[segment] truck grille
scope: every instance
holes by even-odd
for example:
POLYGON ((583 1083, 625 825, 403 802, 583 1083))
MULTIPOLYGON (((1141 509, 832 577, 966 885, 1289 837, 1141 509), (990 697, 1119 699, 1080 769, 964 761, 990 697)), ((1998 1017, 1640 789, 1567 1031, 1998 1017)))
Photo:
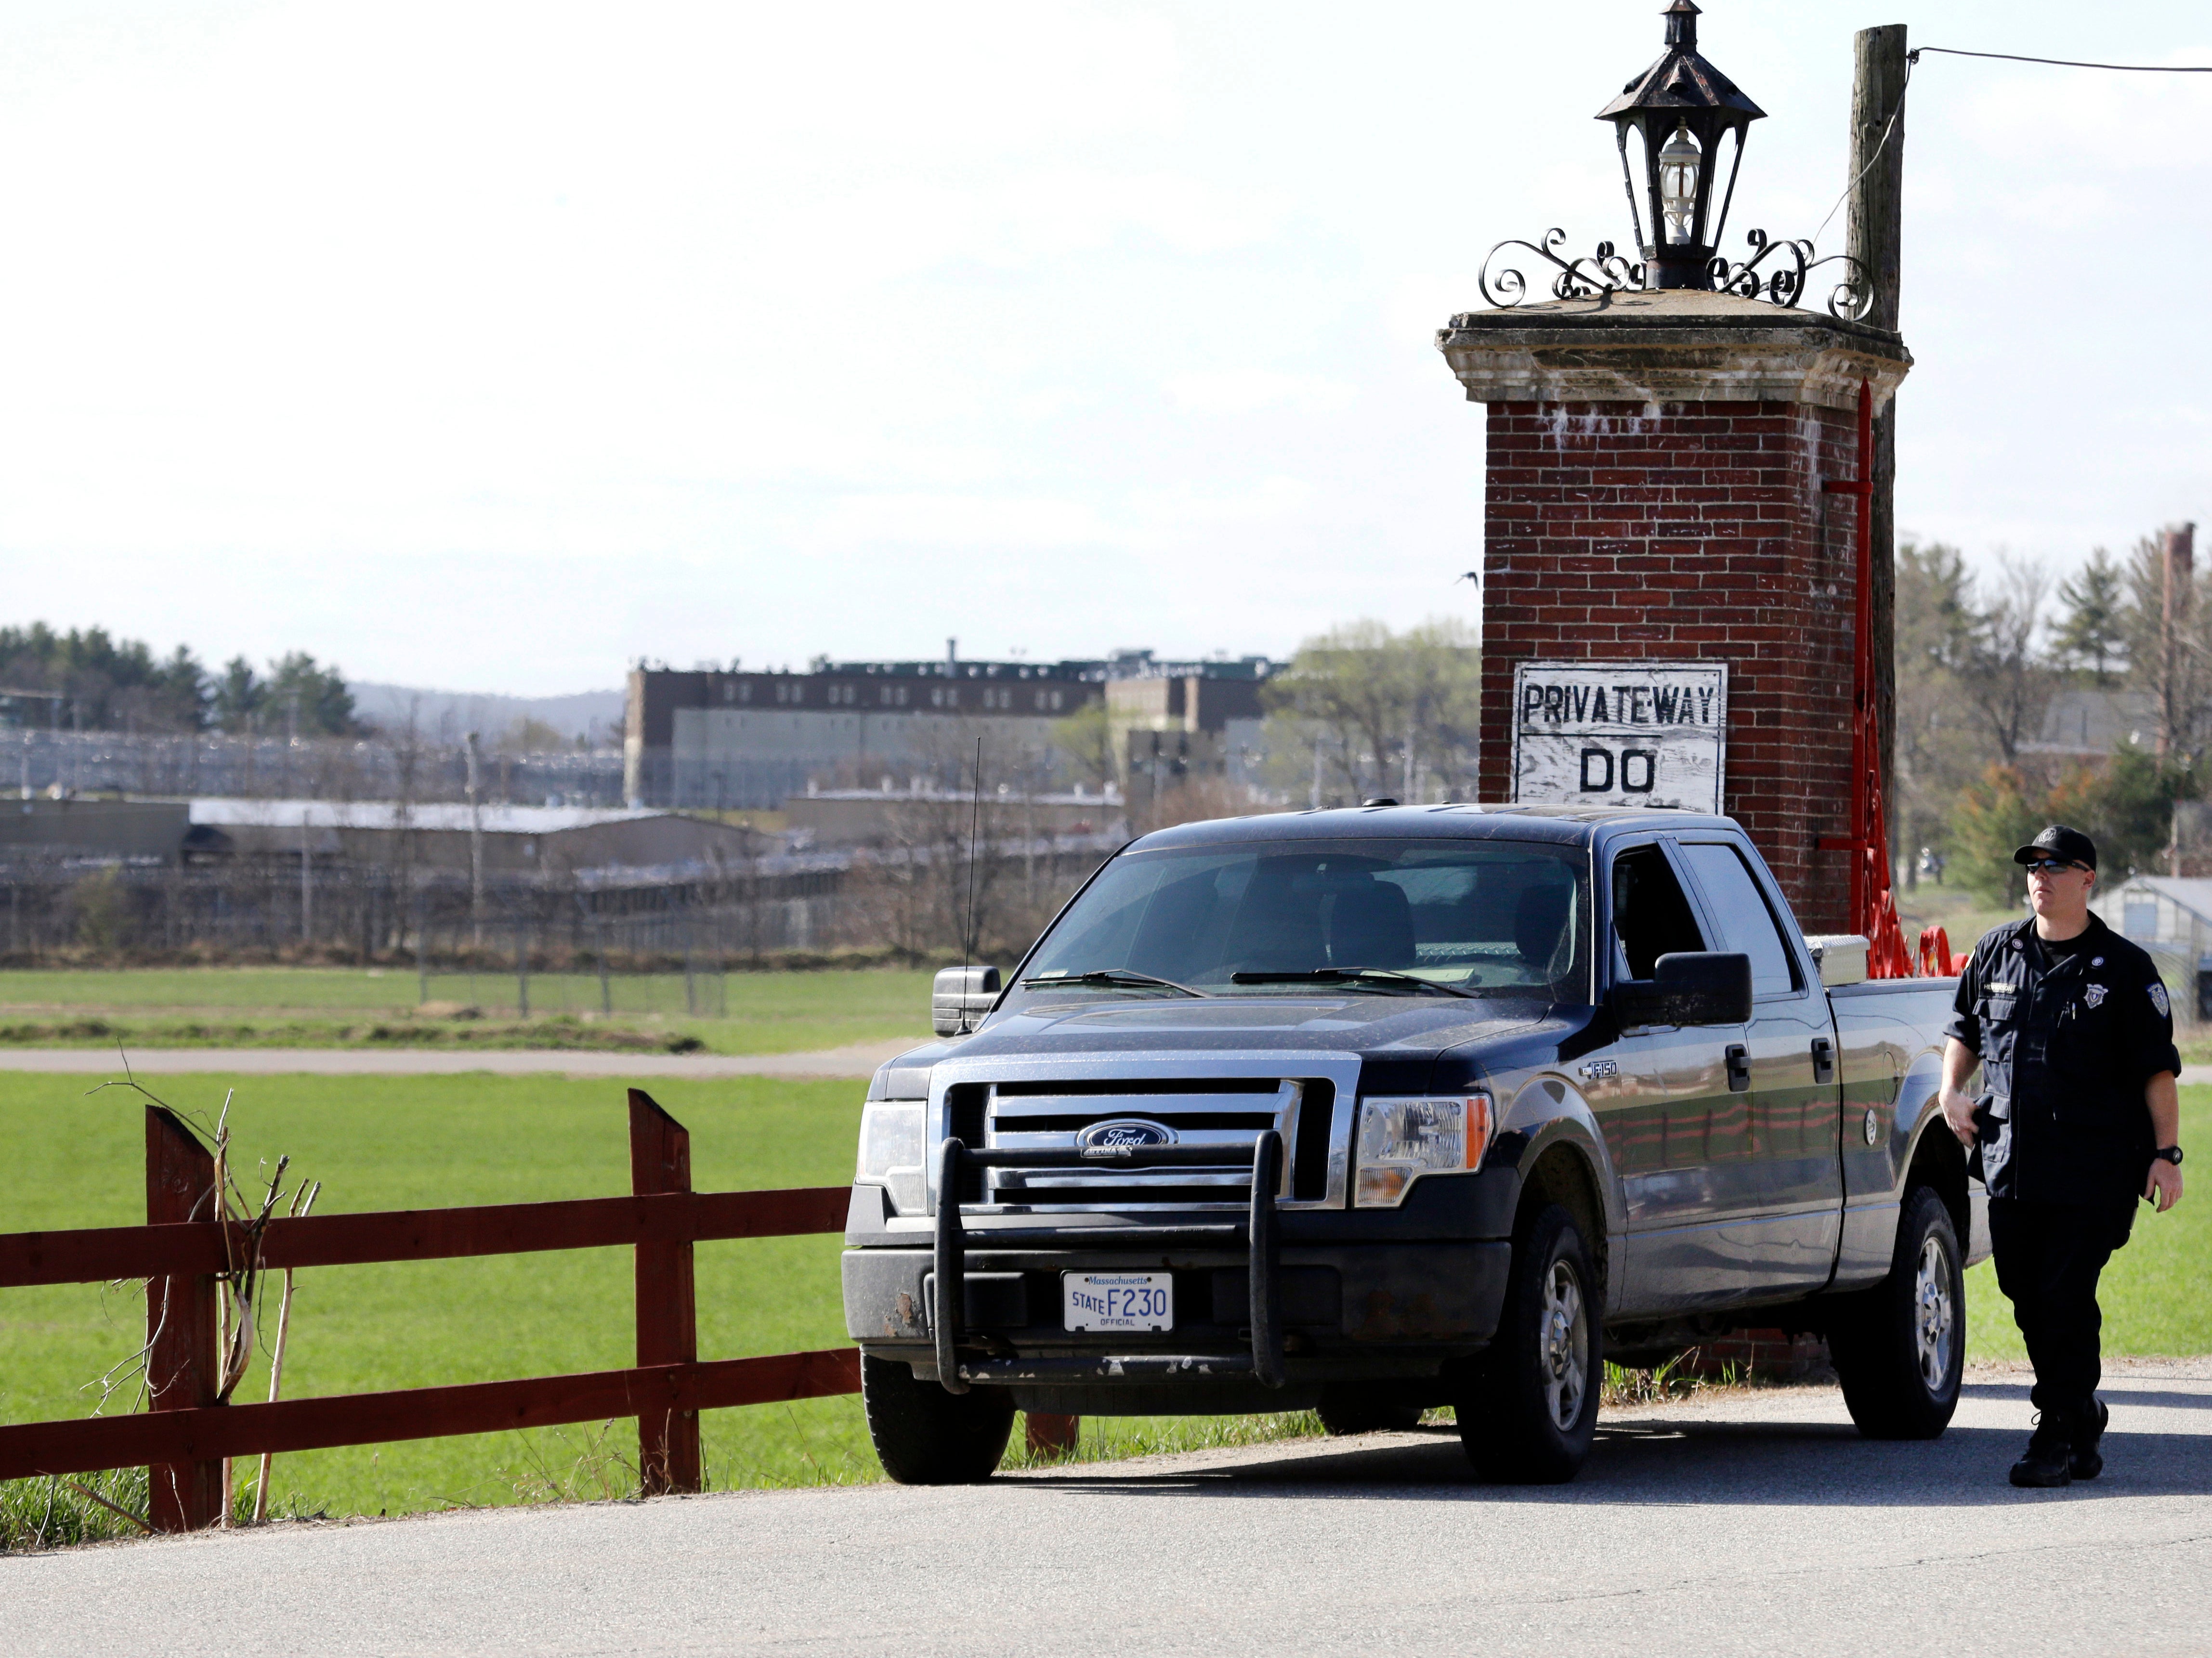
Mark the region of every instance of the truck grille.
POLYGON ((947 1131, 970 1141, 998 1147, 1073 1147, 1085 1143, 1085 1133, 1117 1123, 1144 1125, 1139 1133, 1163 1129, 1175 1144, 1220 1148, 1221 1164, 1143 1172, 1127 1169, 979 1170, 963 1201, 1028 1211, 1114 1208, 1243 1208, 1249 1204, 1253 1150, 1259 1133, 1272 1128, 1282 1135, 1286 1153, 1282 1200, 1316 1202, 1326 1196, 1335 1083, 1330 1078, 1200 1077, 1164 1078, 1014 1080, 957 1085, 947 1091, 947 1131))

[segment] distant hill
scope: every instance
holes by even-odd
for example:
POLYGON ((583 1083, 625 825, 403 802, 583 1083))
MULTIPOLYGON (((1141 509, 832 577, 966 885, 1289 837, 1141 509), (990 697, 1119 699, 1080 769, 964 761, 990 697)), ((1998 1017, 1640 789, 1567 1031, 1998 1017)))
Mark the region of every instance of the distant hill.
POLYGON ((411 705, 418 730, 428 738, 457 742, 467 731, 477 730, 489 742, 527 718, 550 727, 568 742, 582 735, 610 745, 619 744, 626 696, 621 689, 596 690, 555 696, 531 698, 408 687, 369 682, 348 682, 357 719, 395 732, 406 725, 411 705))

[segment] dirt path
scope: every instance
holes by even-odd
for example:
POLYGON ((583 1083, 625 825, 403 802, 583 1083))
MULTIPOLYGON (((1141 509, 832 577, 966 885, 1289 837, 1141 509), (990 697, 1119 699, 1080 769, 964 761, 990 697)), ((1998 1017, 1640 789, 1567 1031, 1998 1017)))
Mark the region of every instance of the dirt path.
MULTIPOLYGON (((463 1051, 412 1049, 139 1049, 131 1054, 131 1067, 142 1075, 219 1074, 436 1075, 475 1072, 705 1079, 751 1076, 805 1078, 866 1078, 881 1064, 924 1039, 915 1038, 853 1044, 832 1049, 759 1055, 652 1054, 517 1049, 463 1051)), ((119 1074, 120 1066, 113 1049, 0 1049, 0 1071, 99 1075, 119 1074)))

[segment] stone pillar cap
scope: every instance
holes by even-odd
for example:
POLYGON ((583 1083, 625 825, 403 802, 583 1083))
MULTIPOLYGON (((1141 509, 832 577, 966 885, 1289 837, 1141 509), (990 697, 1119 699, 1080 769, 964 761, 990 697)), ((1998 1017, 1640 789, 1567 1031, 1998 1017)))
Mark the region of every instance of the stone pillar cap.
POLYGON ((1876 409, 1887 404, 1913 362, 1899 334, 1866 324, 1723 293, 1679 290, 1630 292, 1458 314, 1437 332, 1437 343, 1472 402, 1638 402, 1648 404, 1777 401, 1856 410, 1861 380, 1871 383, 1876 409))

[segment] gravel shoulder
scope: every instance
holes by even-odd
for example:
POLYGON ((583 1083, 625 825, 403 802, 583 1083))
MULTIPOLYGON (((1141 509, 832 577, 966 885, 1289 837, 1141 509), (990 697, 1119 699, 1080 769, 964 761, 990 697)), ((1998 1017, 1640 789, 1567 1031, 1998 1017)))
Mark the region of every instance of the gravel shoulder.
POLYGON ((2026 1374, 2015 1367, 1977 1367, 1951 1431, 1929 1444, 1860 1440, 1832 1388, 1732 1391, 1607 1414, 1584 1476, 1568 1487, 1510 1488, 1474 1483, 1449 1430, 1219 1450, 1002 1476, 983 1486, 921 1491, 874 1485, 270 1528, 0 1559, 0 1627, 23 1655, 152 1646, 179 1655, 229 1651, 281 1628, 286 1649, 307 1653, 1055 1652, 1101 1641, 1138 1653, 1494 1649, 1580 1653, 1944 1653, 1999 1643, 2013 1652, 2206 1651, 2212 1604, 2212 1359, 2115 1362, 2106 1381, 2113 1412, 2104 1478, 2057 1492, 2015 1491, 2003 1479, 2029 1428, 2026 1374))

